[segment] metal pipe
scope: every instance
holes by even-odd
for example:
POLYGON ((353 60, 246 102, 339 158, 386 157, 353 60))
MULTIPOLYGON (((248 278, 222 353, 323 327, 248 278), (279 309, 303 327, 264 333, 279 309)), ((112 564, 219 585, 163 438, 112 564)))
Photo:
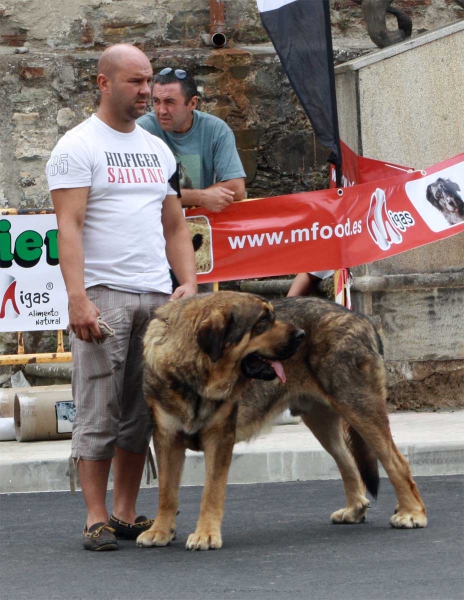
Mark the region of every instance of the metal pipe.
MULTIPOLYGON (((415 290, 442 288, 460 288, 464 287, 464 270, 450 272, 426 273, 415 273, 379 276, 354 276, 351 288, 352 292, 370 293, 381 291, 392 291, 415 290)), ((272 279, 262 281, 246 280, 241 282, 240 287, 241 291, 266 295, 267 294, 287 294, 293 280, 289 279, 272 279)))
POLYGON ((212 45, 218 48, 222 48, 226 44, 227 40, 225 33, 225 17, 223 0, 210 0, 210 41, 212 45))
POLYGON ((14 401, 14 421, 16 438, 18 442, 37 440, 44 440, 67 439, 71 438, 72 425, 74 420, 75 410, 72 393, 71 384, 63 389, 57 390, 39 390, 35 388, 23 388, 16 393, 14 401))

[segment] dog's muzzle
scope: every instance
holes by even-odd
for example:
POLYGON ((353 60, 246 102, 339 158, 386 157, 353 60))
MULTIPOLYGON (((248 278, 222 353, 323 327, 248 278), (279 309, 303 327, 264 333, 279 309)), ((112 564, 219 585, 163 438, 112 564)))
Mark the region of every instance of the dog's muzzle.
POLYGON ((281 382, 285 384, 286 378, 284 368, 280 360, 284 360, 290 358, 297 350, 306 333, 301 329, 295 328, 284 347, 279 349, 275 357, 271 358, 263 356, 256 352, 249 355, 242 361, 241 368, 242 372, 247 378, 258 379, 269 381, 278 377, 281 382))

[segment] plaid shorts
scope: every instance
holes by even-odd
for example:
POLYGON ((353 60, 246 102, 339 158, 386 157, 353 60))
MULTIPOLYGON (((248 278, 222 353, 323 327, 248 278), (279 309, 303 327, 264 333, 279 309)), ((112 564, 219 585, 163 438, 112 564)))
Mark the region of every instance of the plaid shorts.
POLYGON ((100 309, 100 317, 115 331, 115 335, 106 339, 102 344, 83 342, 71 332, 70 336, 73 361, 72 389, 76 410, 72 436, 72 456, 77 459, 94 460, 104 460, 114 457, 115 446, 134 453, 145 453, 152 434, 152 420, 142 392, 143 337, 154 310, 169 300, 169 295, 161 293, 131 293, 114 290, 99 285, 87 289, 88 298, 100 309))

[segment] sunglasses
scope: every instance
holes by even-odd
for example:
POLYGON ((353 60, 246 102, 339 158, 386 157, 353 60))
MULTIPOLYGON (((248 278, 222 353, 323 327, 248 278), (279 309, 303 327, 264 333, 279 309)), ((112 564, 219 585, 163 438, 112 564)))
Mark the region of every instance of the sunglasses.
MULTIPOLYGON (((187 73, 185 70, 181 69, 176 69, 175 68, 174 73, 177 78, 181 80, 185 79, 187 77, 187 73)), ((167 75, 173 71, 173 68, 169 67, 162 69, 158 74, 158 75, 163 76, 167 75)))

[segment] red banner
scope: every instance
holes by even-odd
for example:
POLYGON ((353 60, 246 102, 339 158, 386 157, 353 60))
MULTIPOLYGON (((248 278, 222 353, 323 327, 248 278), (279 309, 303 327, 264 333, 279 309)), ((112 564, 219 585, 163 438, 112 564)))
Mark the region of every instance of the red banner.
POLYGON ((464 203, 461 190, 464 190, 464 153, 422 171, 413 171, 409 168, 360 157, 344 145, 343 149, 344 179, 345 189, 333 189, 239 202, 231 205, 220 213, 211 213, 203 209, 194 209, 186 212, 196 250, 199 282, 223 281, 290 274, 301 272, 351 267, 388 257, 456 234, 464 230, 464 203))
MULTIPOLYGON (((342 141, 340 143, 342 151, 342 179, 343 187, 349 187, 360 184, 375 182, 378 180, 397 176, 402 173, 410 173, 415 172, 413 168, 399 165, 392 163, 387 163, 377 160, 359 156, 354 152, 342 141)), ((336 187, 336 175, 334 166, 331 166, 331 173, 330 188, 336 187)))

